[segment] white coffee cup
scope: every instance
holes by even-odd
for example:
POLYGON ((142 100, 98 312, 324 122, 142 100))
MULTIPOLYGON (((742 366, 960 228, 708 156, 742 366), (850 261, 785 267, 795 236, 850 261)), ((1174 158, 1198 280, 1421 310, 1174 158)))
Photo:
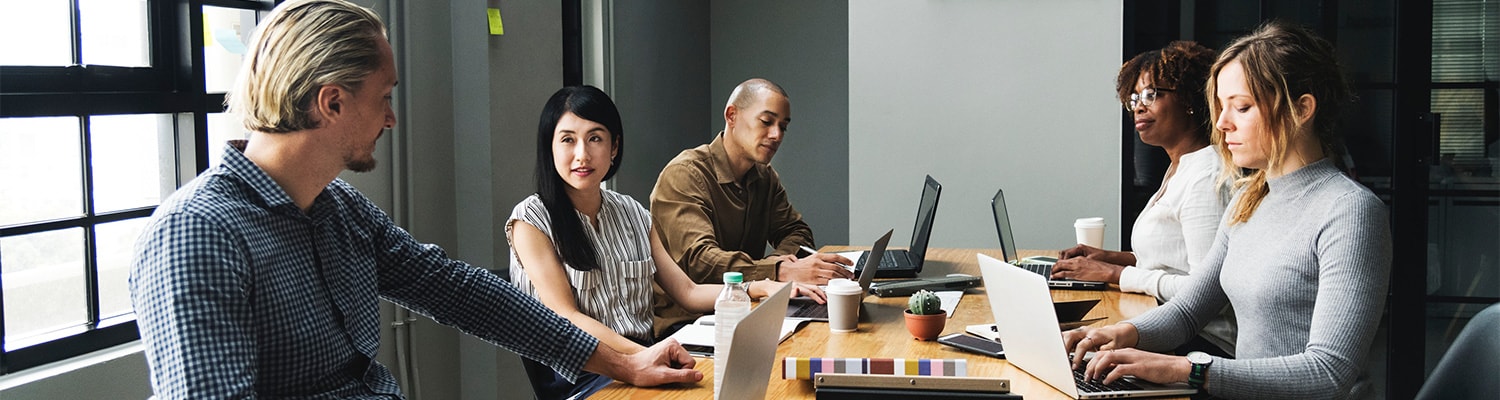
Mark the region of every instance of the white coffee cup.
POLYGON ((1103 248, 1105 224, 1104 218, 1100 217, 1078 218, 1074 223, 1076 239, 1078 243, 1097 248, 1103 248))
POLYGON ((862 289, 857 282, 842 278, 837 278, 829 281, 824 291, 827 296, 827 300, 829 319, 829 325, 831 332, 852 332, 857 330, 859 305, 862 299, 862 289))

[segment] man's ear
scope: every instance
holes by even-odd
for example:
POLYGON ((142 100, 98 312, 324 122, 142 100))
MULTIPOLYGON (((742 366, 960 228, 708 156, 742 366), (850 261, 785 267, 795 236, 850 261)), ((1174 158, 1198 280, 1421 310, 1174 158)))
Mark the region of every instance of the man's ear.
POLYGON ((1316 98, 1311 93, 1300 95, 1296 100, 1295 116, 1300 124, 1305 124, 1311 121, 1316 112, 1317 104, 1316 98))
POLYGON ((737 116, 738 112, 737 107, 732 104, 728 104, 725 108, 724 113, 724 118, 727 126, 734 126, 734 121, 737 116))
POLYGON ((320 125, 336 119, 341 115, 342 102, 346 101, 345 96, 347 92, 337 85, 329 85, 320 87, 315 98, 315 109, 320 117, 320 125))

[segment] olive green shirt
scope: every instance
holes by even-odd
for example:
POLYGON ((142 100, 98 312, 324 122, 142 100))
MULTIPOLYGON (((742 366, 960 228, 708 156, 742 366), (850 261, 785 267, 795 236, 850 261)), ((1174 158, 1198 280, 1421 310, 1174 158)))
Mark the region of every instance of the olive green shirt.
MULTIPOLYGON (((755 164, 741 180, 733 175, 725 147, 722 131, 711 143, 683 151, 663 169, 651 194, 650 205, 653 223, 666 251, 696 283, 722 283, 722 273, 731 271, 742 272, 746 281, 776 278, 776 256, 796 253, 801 246, 814 246, 811 229, 792 206, 775 170, 768 165, 755 164), (766 255, 767 244, 775 249, 770 255, 766 255)), ((657 317, 683 316, 690 314, 666 312, 676 307, 667 296, 657 295, 657 317)))

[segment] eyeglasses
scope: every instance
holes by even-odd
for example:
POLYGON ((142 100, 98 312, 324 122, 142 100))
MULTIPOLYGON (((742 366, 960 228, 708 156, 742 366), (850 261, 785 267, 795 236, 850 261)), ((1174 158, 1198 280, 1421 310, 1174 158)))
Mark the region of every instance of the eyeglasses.
POLYGON ((1125 109, 1132 112, 1136 111, 1137 107, 1149 106, 1154 103, 1158 96, 1158 92, 1172 92, 1175 90, 1160 88, 1145 88, 1141 92, 1131 94, 1130 99, 1125 105, 1125 109))

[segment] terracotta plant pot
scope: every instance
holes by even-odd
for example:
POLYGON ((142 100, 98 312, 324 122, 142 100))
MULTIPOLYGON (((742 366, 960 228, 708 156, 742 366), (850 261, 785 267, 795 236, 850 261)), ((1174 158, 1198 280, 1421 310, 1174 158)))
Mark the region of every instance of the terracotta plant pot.
POLYGON ((927 315, 923 315, 913 314, 909 309, 904 312, 905 321, 907 329, 915 339, 919 340, 928 341, 935 340, 941 333, 944 329, 947 317, 946 313, 942 313, 927 315))

